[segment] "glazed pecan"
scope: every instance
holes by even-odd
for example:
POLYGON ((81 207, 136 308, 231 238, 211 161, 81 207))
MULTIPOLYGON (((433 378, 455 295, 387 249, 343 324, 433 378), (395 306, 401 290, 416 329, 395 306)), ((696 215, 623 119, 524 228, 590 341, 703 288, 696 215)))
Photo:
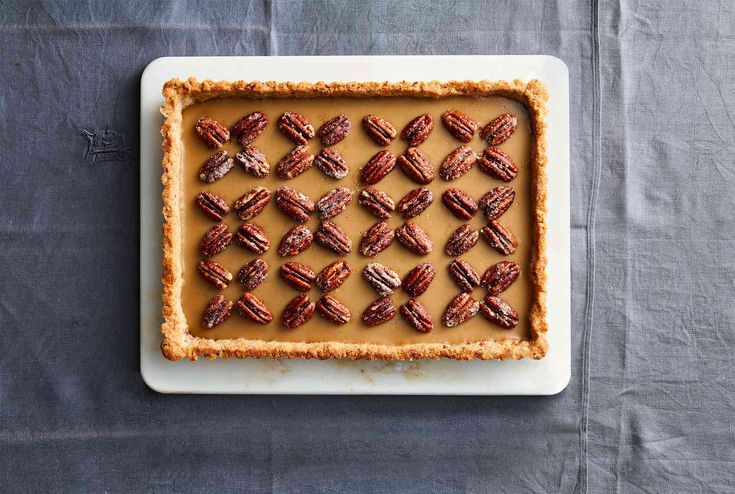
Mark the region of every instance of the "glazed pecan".
POLYGON ((270 248, 270 241, 265 232, 261 227, 252 223, 243 223, 240 226, 235 236, 235 241, 242 247, 256 254, 263 254, 270 248))
POLYGON ((225 176, 234 166, 234 161, 228 154, 226 150, 221 150, 216 152, 205 161, 199 171, 199 180, 205 183, 213 183, 225 176))
POLYGON ((316 309, 321 316, 333 323, 342 325, 350 321, 351 317, 351 314, 348 308, 333 296, 329 294, 325 294, 316 304, 316 309))
POLYGON ((394 127, 387 120, 375 115, 369 114, 364 117, 362 121, 363 127, 368 136, 377 144, 381 146, 386 146, 396 137, 397 133, 394 127))
POLYGON ((325 220, 330 219, 340 214, 348 207, 352 200, 353 191, 350 189, 345 187, 341 187, 332 190, 322 196, 316 204, 317 213, 320 219, 325 220))
POLYGON ((443 124, 450 134, 458 140, 462 142, 467 143, 471 141, 478 128, 478 124, 469 116, 455 109, 444 112, 441 118, 443 124))
POLYGON ((368 263, 363 269, 362 273, 364 278, 381 297, 386 297, 392 295, 397 288, 401 286, 401 280, 397 273, 384 265, 379 263, 368 263))
POLYGON ((317 276, 315 280, 318 288, 325 292, 330 292, 341 286, 351 274, 351 267, 347 261, 340 260, 332 263, 324 268, 317 276))
POLYGON ((377 184, 381 180, 395 167, 396 162, 396 158, 389 150, 381 150, 373 156, 370 159, 361 170, 361 179, 364 184, 369 185, 377 184))
POLYGON ((430 263, 423 263, 418 265, 405 276, 402 285, 404 291, 414 298, 424 294, 435 277, 436 269, 434 265, 430 263))
POLYGON ((349 171, 349 168, 342 156, 334 148, 322 148, 316 156, 313 163, 326 175, 335 179, 340 180, 346 177, 349 171))
POLYGON ((384 323, 392 319, 396 314, 396 309, 389 297, 380 298, 372 302, 368 308, 363 312, 362 317, 364 323, 369 326, 376 326, 384 323))
POLYGON ((385 193, 372 187, 369 187, 362 190, 358 199, 359 204, 375 216, 381 219, 387 219, 391 216, 391 212, 395 209, 395 205, 392 199, 385 193))
POLYGON ((276 206, 287 215, 296 221, 303 223, 309 219, 310 214, 314 212, 315 208, 314 202, 306 195, 290 187, 285 186, 279 188, 276 192, 276 206))
POLYGON ((208 217, 216 221, 220 221, 229 213, 230 209, 225 200, 213 193, 205 191, 198 193, 195 201, 198 208, 208 217))
POLYGON ((469 171, 477 160, 477 154, 468 146, 460 146, 447 155, 440 166, 439 173, 440 177, 446 181, 454 181, 469 171))
POLYGON ((316 279, 316 275, 312 269, 308 266, 294 262, 287 262, 280 267, 280 277, 287 283, 299 291, 309 291, 311 287, 311 283, 316 279))
POLYGON ((204 257, 209 258, 223 251, 229 246, 233 239, 233 235, 228 230, 227 225, 221 223, 211 227, 204 235, 201 240, 199 246, 200 254, 204 257))
POLYGON ((235 123, 231 128, 232 133, 238 140, 243 147, 247 146, 255 140, 262 132, 268 123, 268 116, 258 110, 244 117, 235 123))
POLYGON ((508 261, 504 261, 498 263, 493 266, 489 267, 483 275, 481 281, 481 285, 486 288, 491 295, 498 295, 508 288, 520 275, 520 266, 514 262, 508 261))
POLYGON ((491 147, 487 147, 477 161, 478 167, 485 173, 493 177, 506 182, 512 181, 518 175, 518 168, 510 157, 498 148, 491 147))
POLYGON ((480 310, 485 317, 494 324, 506 329, 512 329, 519 323, 519 315, 507 302, 498 297, 491 295, 487 295, 480 306, 480 310))
POLYGON ((303 173, 311 167, 314 161, 314 156, 309 151, 308 146, 296 146, 278 162, 276 169, 276 173, 278 177, 285 180, 294 178, 303 173))
POLYGON ((258 287, 267 277, 269 273, 269 268, 267 262, 262 259, 254 259, 243 266, 240 270, 237 277, 238 282, 242 285, 246 291, 251 291, 258 287))
POLYGON ((291 300, 284 309, 282 316, 282 322, 285 327, 292 329, 299 327, 310 320, 315 310, 315 304, 310 301, 307 294, 302 294, 291 300))
POLYGON ((506 113, 500 115, 488 123, 482 130, 480 135, 482 139, 484 139, 492 146, 498 145, 506 141, 514 132, 517 125, 517 118, 514 116, 506 113))
POLYGON ((423 114, 416 117, 405 126, 401 134, 401 139, 408 141, 409 145, 413 147, 417 146, 426 141, 433 128, 433 118, 428 114, 423 114))
POLYGON ((411 222, 405 222, 403 225, 395 230, 395 237, 402 246, 414 253, 418 255, 427 255, 433 250, 433 244, 430 238, 420 226, 411 222))
POLYGON ((314 128, 303 115, 293 112, 286 112, 278 118, 278 128, 285 136, 297 144, 302 145, 306 144, 309 140, 315 136, 315 132, 314 128))
POLYGON ((270 173, 270 165, 267 159, 263 153, 255 147, 248 145, 244 145, 242 151, 235 154, 235 160, 245 172, 257 178, 264 178, 270 173))
POLYGON ((419 188, 411 191, 398 202, 396 209, 399 213, 401 213, 404 219, 410 219, 415 217, 422 213, 432 203, 434 198, 432 192, 425 188, 419 188))
POLYGON ((240 220, 245 221, 252 219, 262 212, 270 200, 271 196, 271 192, 266 187, 257 187, 241 196, 233 205, 234 209, 237 213, 240 220))
POLYGON ((404 154, 398 157, 396 161, 406 176, 417 184, 424 185, 428 184, 434 180, 435 176, 432 166, 427 156, 417 148, 413 147, 409 147, 404 154))
POLYGON ((332 251, 340 256, 344 256, 350 253, 352 249, 352 243, 348 236, 341 227, 330 221, 326 220, 321 222, 315 235, 316 242, 321 246, 332 251))
POLYGON ((421 333, 427 333, 431 331, 433 327, 433 321, 425 306, 422 303, 415 299, 410 299, 408 302, 400 307, 400 312, 403 319, 416 330, 421 333))
POLYGON ((317 132, 317 135, 324 146, 331 146, 343 140, 349 133, 351 129, 351 123, 348 117, 342 114, 341 114, 323 123, 317 132))
POLYGON ((488 221, 496 220, 506 212, 513 203, 515 196, 515 192, 511 186, 500 186, 494 188, 484 195, 483 195, 478 204, 479 208, 484 212, 488 221))
POLYGON ((236 307, 241 315, 248 318, 254 322, 260 324, 267 324, 272 321, 273 317, 270 311, 263 301, 262 301, 253 294, 247 292, 236 302, 236 307))
POLYGON ((478 210, 478 205, 468 194, 457 188, 450 188, 445 191, 442 196, 442 201, 448 210, 456 217, 463 220, 470 220, 478 210))
POLYGON ((486 240, 489 245, 503 255, 509 255, 513 253, 517 247, 518 243, 512 232, 507 227, 494 220, 483 227, 481 231, 485 240, 486 240))
POLYGON ((300 225, 293 228, 286 233, 282 239, 279 246, 278 253, 282 256, 295 256, 309 248, 313 240, 313 235, 309 229, 302 225, 300 225))
POLYGON ((471 293, 474 287, 479 286, 480 282, 480 278, 478 273, 470 264, 463 260, 454 260, 449 266, 449 273, 456 285, 465 293, 471 293))
POLYGON ((475 300, 467 293, 462 293, 455 296, 446 307, 442 317, 442 321, 445 326, 451 328, 463 323, 475 315, 476 315, 480 307, 479 302, 475 300))
POLYGON ((479 238, 479 232, 468 225, 467 223, 457 228, 449 238, 445 246, 445 251, 449 256, 456 257, 468 252, 471 248, 475 246, 479 238))
POLYGON ((206 328, 211 329, 225 322, 230 317, 233 306, 233 301, 226 299, 223 295, 218 294, 211 299, 206 307, 202 317, 202 325, 206 328))
POLYGON ((227 268, 220 264, 210 260, 200 260, 197 266, 197 271, 204 279, 219 289, 223 289, 227 287, 234 276, 227 270, 227 268))
POLYGON ((395 233, 385 222, 378 222, 373 225, 364 233, 360 243, 360 253, 365 256, 374 257, 387 248, 393 241, 395 233))
POLYGON ((230 139, 230 131, 214 119, 205 116, 198 120, 195 125, 195 131, 210 148, 219 148, 230 139))

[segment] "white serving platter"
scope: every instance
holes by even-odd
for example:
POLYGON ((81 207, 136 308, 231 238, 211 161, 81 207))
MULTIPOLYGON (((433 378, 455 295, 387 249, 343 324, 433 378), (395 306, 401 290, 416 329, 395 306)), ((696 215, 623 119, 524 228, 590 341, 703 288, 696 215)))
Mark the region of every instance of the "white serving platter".
POLYGON ((140 363, 143 380, 155 391, 166 393, 280 394, 388 394, 411 395, 548 395, 560 392, 569 383, 571 368, 570 290, 569 83, 567 66, 560 60, 550 56, 357 56, 353 57, 167 57, 156 59, 147 66, 141 79, 140 196, 140 363), (548 137, 549 178, 548 211, 548 355, 540 361, 433 361, 391 362, 246 359, 185 361, 173 362, 166 360, 160 352, 161 298, 161 135, 162 117, 159 112, 162 85, 171 78, 185 79, 191 76, 201 79, 224 80, 328 81, 529 80, 535 78, 545 83, 549 90, 548 137))

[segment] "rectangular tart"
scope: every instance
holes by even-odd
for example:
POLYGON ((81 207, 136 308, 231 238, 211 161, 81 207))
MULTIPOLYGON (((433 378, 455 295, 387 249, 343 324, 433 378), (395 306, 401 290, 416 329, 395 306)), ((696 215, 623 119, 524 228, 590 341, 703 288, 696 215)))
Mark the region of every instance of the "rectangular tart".
MULTIPOLYGON (((243 357, 406 360, 421 359, 542 359, 547 352, 546 293, 546 179, 545 118, 547 91, 539 81, 363 82, 305 83, 170 80, 163 87, 163 275, 162 352, 168 360, 243 357), (430 174, 411 172, 411 159, 401 161, 372 187, 386 193, 396 204, 412 190, 424 187, 420 200, 434 199, 419 215, 407 220, 395 209, 385 221, 390 232, 409 222, 417 225, 434 243, 430 252, 419 255, 396 240, 373 258, 361 254, 361 238, 373 224, 382 221, 366 209, 357 197, 366 188, 364 167, 378 151, 387 150, 387 156, 402 156, 413 143, 428 162, 430 174), (353 244, 349 254, 328 249, 330 241, 316 242, 293 257, 284 257, 280 239, 299 224, 276 205, 277 190, 285 186, 307 195, 314 203, 332 189, 348 188, 353 198, 347 207, 331 220, 353 244), (197 207, 196 198, 202 191, 217 195, 231 210, 221 219, 222 229, 236 236, 242 222, 235 201, 259 186, 270 191, 270 199, 257 215, 244 221, 257 227, 270 241, 270 248, 256 255, 236 241, 210 258, 228 273, 218 287, 199 273, 201 238, 218 223, 197 207), (450 265, 456 258, 466 262, 480 276, 498 263, 509 261, 519 266, 520 276, 491 301, 486 286, 468 287, 471 317, 457 325, 444 310, 462 290, 450 274, 450 265), (418 265, 429 263, 436 273, 426 292, 414 297, 418 306, 401 287, 396 288, 380 317, 394 316, 381 324, 366 325, 366 309, 381 296, 362 273, 369 263, 380 263, 403 279, 418 265), (493 247, 483 229, 489 222, 481 207, 468 221, 452 214, 442 198, 448 189, 458 189, 477 202, 495 187, 513 187, 512 205, 496 220, 515 237, 515 250, 505 238, 493 247), (297 291, 278 274, 286 262, 299 262, 317 273, 338 260, 346 261, 352 271, 345 281, 329 293, 342 307, 330 315, 323 291, 312 282, 308 292, 297 291), (503 177, 504 162, 483 166, 473 159, 470 170, 453 180, 446 180, 439 168, 451 152, 464 144, 481 157, 491 143, 516 165, 517 177, 503 177), (284 178, 294 168, 278 164, 301 140, 307 140, 307 163, 326 146, 339 153, 349 169, 345 177, 328 176, 328 167, 314 165, 292 178, 284 178), (260 179, 241 160, 200 177, 203 164, 219 150, 234 158, 246 144, 258 149, 270 164, 270 172, 260 179), (272 321, 260 325, 238 309, 237 302, 248 289, 272 313, 272 321), (379 138, 372 139, 363 120, 367 115, 377 115, 394 126, 397 136, 383 146, 379 138), (245 289, 238 279, 242 267, 258 258, 269 268, 264 280, 245 289), (471 248, 448 254, 445 245, 461 225, 468 224, 467 232, 471 248), (243 145, 234 124, 253 112, 263 113, 269 123, 250 125, 243 145), (305 323, 283 310, 301 294, 305 323), (470 117, 476 124, 459 121, 454 125, 442 117, 451 109, 470 117), (289 126, 281 115, 299 113, 309 121, 289 126), (208 117, 222 127, 194 130, 201 118, 208 117), (345 116, 327 133, 316 130, 339 114, 345 116), (429 115, 433 125, 419 119, 412 130, 403 131, 419 115, 429 115), (224 300, 204 317, 205 310, 215 297, 224 300), (496 120, 507 114, 513 117, 513 125, 496 120), (499 139, 486 135, 496 129, 499 139), (485 127, 495 120, 497 129, 485 127)), ((316 211, 302 224, 315 234, 321 223, 316 211)))

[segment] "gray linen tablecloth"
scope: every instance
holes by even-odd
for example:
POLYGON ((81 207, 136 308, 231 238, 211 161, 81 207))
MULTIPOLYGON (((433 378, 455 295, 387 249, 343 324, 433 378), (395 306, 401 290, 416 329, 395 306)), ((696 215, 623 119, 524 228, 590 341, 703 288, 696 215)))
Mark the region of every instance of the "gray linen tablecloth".
POLYGON ((44 3, 4 2, 0 5, 0 108, 2 115, 0 142, 0 490, 8 492, 106 491, 439 492, 731 492, 735 491, 734 238, 735 132, 735 7, 731 1, 711 2, 408 2, 178 2, 164 6, 149 1, 44 3), (573 378, 564 393, 544 398, 165 396, 147 389, 138 371, 139 81, 144 66, 161 55, 230 55, 443 54, 552 54, 566 61, 571 75, 572 294, 573 378))

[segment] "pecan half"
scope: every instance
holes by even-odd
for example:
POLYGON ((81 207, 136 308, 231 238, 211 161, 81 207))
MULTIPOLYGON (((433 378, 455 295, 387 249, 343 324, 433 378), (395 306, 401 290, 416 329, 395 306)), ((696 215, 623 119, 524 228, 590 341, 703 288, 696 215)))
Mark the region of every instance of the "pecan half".
POLYGON ((488 268, 483 275, 481 281, 481 285, 485 287, 491 295, 498 295, 507 289, 520 275, 520 266, 514 262, 508 261, 502 261, 488 268))
POLYGON ((316 279, 316 275, 310 267, 296 262, 287 262, 280 267, 279 273, 281 278, 287 283, 299 291, 309 291, 311 287, 311 283, 316 279))
POLYGON ((442 317, 442 323, 447 327, 451 328, 459 325, 476 315, 480 307, 480 303, 472 298, 469 293, 462 293, 455 296, 446 307, 442 317))
POLYGON ((482 139, 484 139, 492 146, 498 145, 506 141, 515 131, 517 124, 517 118, 510 114, 505 113, 500 115, 488 123, 482 130, 480 135, 482 139))
POLYGON ((478 125, 470 116, 455 109, 444 112, 441 118, 443 124, 450 134, 458 140, 462 142, 467 143, 471 141, 478 128, 478 125))
POLYGON ((434 171, 428 157, 421 151, 417 148, 413 147, 409 147, 404 154, 398 157, 396 162, 407 177, 418 184, 425 185, 433 181, 435 177, 434 171))
POLYGON ((197 266, 197 272, 207 281, 219 289, 223 289, 227 287, 234 276, 227 269, 227 268, 220 264, 210 260, 200 260, 197 266))
POLYGON ((351 189, 344 187, 340 187, 330 191, 321 197, 316 204, 316 208, 319 218, 323 220, 330 219, 340 214, 348 207, 352 200, 353 191, 351 189))
POLYGON ((402 285, 404 291, 413 297, 417 297, 426 292, 429 286, 435 277, 436 271, 436 267, 430 263, 423 263, 418 265, 407 274, 404 278, 402 285))
POLYGON ((199 244, 199 249, 201 256, 209 258, 223 251, 229 246, 233 239, 233 234, 228 231, 227 225, 221 223, 211 227, 203 236, 199 244))
POLYGON ((271 322, 273 318, 272 314, 264 302, 251 293, 246 292, 242 296, 236 303, 236 307, 241 315, 259 324, 267 324, 271 322))
POLYGON ((228 154, 226 150, 220 150, 215 153, 206 160, 199 171, 199 180, 205 183, 212 183, 224 177, 234 166, 234 161, 228 154))
POLYGON ((225 322, 230 317, 234 303, 230 300, 227 300, 222 294, 218 294, 211 299, 206 307, 202 317, 202 325, 206 328, 211 329, 225 322))
POLYGON ((475 246, 479 238, 479 232, 468 225, 467 223, 457 228, 448 239, 445 247, 445 251, 449 256, 456 257, 468 252, 471 248, 475 246))
POLYGON ((195 202, 198 208, 208 217, 216 221, 220 221, 229 213, 230 209, 225 200, 213 193, 206 191, 202 191, 196 197, 195 202))
POLYGON ((302 145, 307 143, 309 139, 313 138, 315 136, 315 132, 314 128, 303 115, 293 112, 286 112, 279 117, 277 122, 279 130, 288 138, 297 144, 302 145))
POLYGON ((256 254, 263 254, 270 248, 270 241, 265 232, 261 227, 252 223, 243 223, 240 226, 235 236, 235 241, 242 247, 256 254))
POLYGON ((433 118, 428 114, 423 114, 416 117, 405 126, 401 134, 401 139, 408 141, 409 145, 413 147, 417 146, 427 140, 433 128, 433 118))
POLYGON ((284 309, 282 316, 282 322, 285 327, 292 329, 299 327, 310 320, 315 310, 315 304, 309 300, 308 295, 302 294, 291 300, 284 309))
POLYGON ((496 220, 506 212, 513 203, 515 196, 515 192, 511 186, 500 186, 494 188, 484 195, 483 195, 478 204, 479 208, 483 210, 488 221, 496 220))
POLYGON ((415 217, 422 213, 432 203, 434 198, 432 192, 425 188, 419 188, 411 191, 402 198, 397 204, 396 209, 399 213, 401 213, 404 219, 410 219, 415 217))
POLYGON ((433 328, 433 320, 425 306, 419 301, 411 298, 408 302, 400 307, 400 312, 403 319, 416 330, 421 333, 429 333, 433 328))
POLYGON ((315 204, 308 196, 290 187, 285 186, 279 188, 276 192, 276 206, 287 215, 296 221, 303 223, 307 221, 315 209, 315 204))
POLYGON ((481 231, 485 240, 486 240, 489 245, 503 255, 509 255, 513 253, 517 247, 518 243, 512 232, 507 227, 494 220, 483 227, 481 231))
POLYGON ((386 193, 371 187, 369 187, 362 190, 358 198, 359 204, 372 214, 381 219, 387 219, 391 216, 391 212, 396 208, 394 202, 386 193))
POLYGON ((433 250, 433 244, 430 238, 420 226, 411 222, 405 222, 403 225, 395 230, 395 237, 402 246, 414 253, 418 255, 427 255, 433 250))
POLYGON ((269 268, 267 262, 262 259, 254 259, 243 266, 240 270, 237 277, 238 282, 243 285, 244 289, 247 291, 251 291, 258 287, 267 277, 269 273, 269 268))
POLYGON ((326 175, 335 179, 340 180, 346 177, 349 171, 349 168, 344 159, 334 148, 322 148, 316 156, 313 163, 326 175))
POLYGON ((381 150, 370 158, 370 159, 360 171, 362 182, 367 185, 372 185, 376 184, 386 176, 395 166, 396 162, 396 158, 389 150, 381 150))
POLYGON ((245 172, 257 178, 265 178, 270 172, 270 165, 265 155, 261 151, 254 147, 249 145, 244 145, 242 151, 235 154, 235 160, 245 172))
POLYGON ((276 173, 278 177, 285 180, 294 178, 303 173, 311 167, 314 161, 314 156, 309 151, 308 146, 298 146, 294 148, 279 161, 276 168, 276 173))
POLYGON ((347 261, 340 260, 332 263, 324 268, 317 276, 315 281, 318 288, 325 292, 330 292, 341 286, 351 274, 351 267, 347 261))
POLYGON ((309 229, 302 225, 300 225, 293 228, 286 233, 282 239, 279 246, 278 253, 282 256, 295 256, 309 248, 313 240, 313 235, 309 229))
POLYGON ((373 225, 364 233, 360 243, 359 249, 361 254, 365 256, 374 257, 387 248, 392 242, 395 236, 395 232, 384 222, 378 222, 373 225))
POLYGON ((474 287, 479 286, 480 282, 480 278, 478 273, 470 264, 463 260, 454 260, 449 266, 449 273, 456 285, 465 293, 471 293, 474 287))
POLYGON ((258 110, 242 118, 234 124, 231 128, 232 133, 238 140, 243 147, 247 146, 255 140, 262 132, 268 123, 268 116, 258 110))
POLYGON ((271 197, 271 193, 266 187, 257 187, 244 194, 237 200, 235 202, 233 206, 239 217, 242 221, 246 221, 255 217, 261 213, 269 202, 271 197))
POLYGON ((214 119, 205 116, 198 120, 195 125, 195 131, 206 144, 211 148, 219 148, 230 139, 230 133, 228 129, 214 119))
POLYGON ((457 188, 450 188, 445 191, 442 196, 442 202, 451 213, 456 217, 463 220, 470 220, 478 210, 478 205, 468 194, 457 188))
POLYGON ((341 227, 330 221, 326 220, 321 222, 315 235, 316 242, 321 246, 332 251, 340 256, 344 256, 348 254, 352 251, 352 242, 348 236, 341 227))
POLYGON ((345 324, 351 320, 351 313, 347 307, 330 294, 326 294, 316 303, 316 309, 320 315, 329 321, 340 325, 345 324))
POLYGON ((389 297, 374 300, 363 313, 362 318, 364 323, 369 326, 376 326, 384 323, 392 319, 396 314, 396 309, 389 297))
POLYGON ((518 168, 509 156, 499 149, 492 147, 487 147, 477 161, 478 166, 480 170, 489 175, 502 181, 509 182, 517 176, 518 172, 518 168))
POLYGON ((454 181, 469 171, 477 160, 477 154, 468 146, 460 146, 448 154, 443 161, 440 167, 439 172, 440 177, 446 181, 454 181))
POLYGON ((384 265, 379 263, 368 263, 363 269, 362 273, 364 278, 381 297, 386 297, 392 295, 397 288, 401 286, 401 280, 397 273, 384 265))
POLYGON ((386 120, 376 115, 368 114, 363 118, 362 123, 364 129, 368 136, 377 144, 381 146, 386 146, 396 137, 397 133, 394 127, 386 120))
POLYGON ((494 324, 506 329, 512 329, 519 323, 519 315, 507 302, 498 297, 490 295, 487 295, 480 306, 480 310, 485 317, 494 324))
POLYGON ((347 116, 341 114, 323 123, 317 131, 317 135, 324 146, 331 146, 343 140, 349 133, 351 129, 351 122, 347 116))

